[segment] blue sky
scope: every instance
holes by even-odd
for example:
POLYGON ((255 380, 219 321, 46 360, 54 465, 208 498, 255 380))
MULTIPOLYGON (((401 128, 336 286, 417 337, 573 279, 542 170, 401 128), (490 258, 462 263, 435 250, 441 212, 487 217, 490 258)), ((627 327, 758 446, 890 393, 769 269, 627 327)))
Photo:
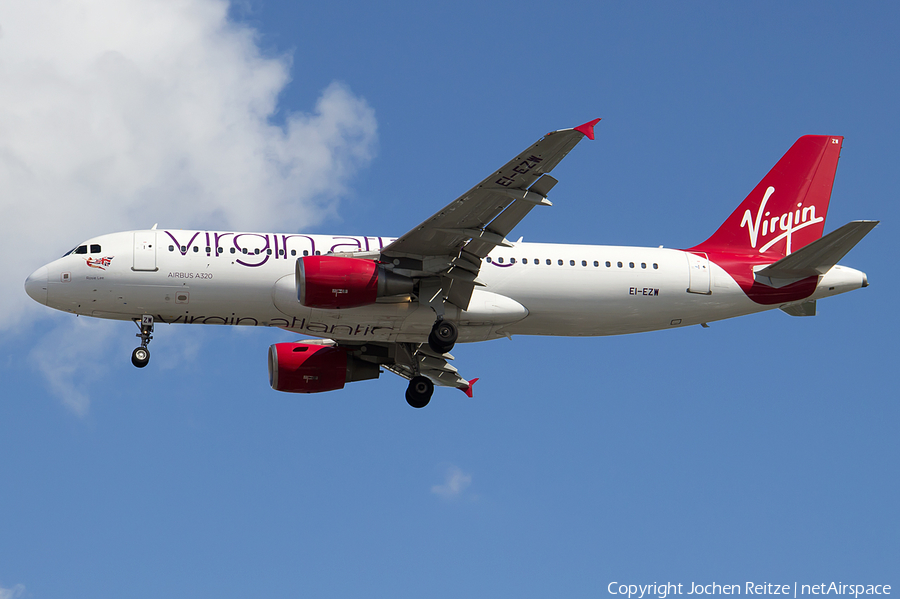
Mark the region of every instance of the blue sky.
POLYGON ((126 33, 144 31, 148 3, 127 2, 82 27, 54 21, 53 11, 0 8, 0 75, 15 83, 0 93, 4 210, 5 322, 0 334, 0 597, 318 597, 605 596, 608 583, 851 583, 900 585, 897 360, 896 202, 898 9, 889 3, 571 3, 564 8, 540 3, 297 3, 251 0, 229 7, 209 0, 192 0, 152 21, 157 34, 129 47, 126 33), (411 410, 402 398, 406 382, 390 374, 331 393, 300 397, 269 390, 266 378, 267 345, 295 338, 278 331, 159 326, 150 367, 138 372, 130 363, 134 325, 57 315, 23 297, 26 274, 93 234, 150 226, 240 226, 250 217, 271 228, 334 234, 400 235, 549 131, 599 118, 597 141, 581 143, 554 172, 553 207, 532 213, 513 233, 530 241, 688 247, 710 235, 797 138, 807 133, 845 135, 826 231, 858 218, 883 221, 842 263, 867 272, 871 287, 821 302, 817 318, 792 318, 778 311, 675 331, 596 339, 522 338, 456 347, 456 366, 479 381, 474 399, 440 388, 426 410, 411 410), (69 105, 88 107, 57 121, 46 73, 69 105), (33 32, 56 27, 70 37, 28 46, 33 32), (47 227, 39 245, 22 229, 47 227), (249 165, 237 180, 222 165, 249 165), (253 162, 271 153, 282 162, 253 162))

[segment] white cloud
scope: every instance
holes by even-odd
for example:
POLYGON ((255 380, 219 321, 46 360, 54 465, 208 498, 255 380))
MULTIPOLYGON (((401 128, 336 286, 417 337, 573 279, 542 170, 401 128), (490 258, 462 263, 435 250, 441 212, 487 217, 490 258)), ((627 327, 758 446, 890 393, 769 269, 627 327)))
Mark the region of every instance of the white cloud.
POLYGON ((471 483, 472 479, 471 475, 464 472, 456 466, 450 466, 446 471, 444 484, 432 486, 431 492, 442 497, 449 499, 457 498, 468 488, 471 483))
POLYGON ((0 599, 17 599, 24 596, 25 588, 23 584, 18 584, 13 587, 8 589, 6 588, 0 587, 0 599))
MULTIPOLYGON (((298 230, 328 216, 350 178, 374 156, 377 127, 373 109, 341 83, 327 86, 310 113, 278 111, 278 98, 290 78, 291 56, 263 56, 254 29, 229 20, 226 0, 182 0, 174 3, 151 0, 33 0, 0 3, 0 226, 0 278, 6 282, 0 289, 0 330, 19 338, 31 317, 50 313, 25 295, 23 284, 29 273, 85 239, 104 233, 152 226, 249 230, 298 230)), ((75 413, 85 414, 90 404, 90 387, 100 376, 99 364, 135 341, 130 333, 117 342, 122 327, 66 317, 38 342, 28 356, 50 389, 75 413)))
POLYGON ((0 276, 8 283, 0 288, 1 330, 42 308, 25 295, 22 285, 27 274, 86 238, 103 233, 151 226, 220 228, 248 230, 295 230, 321 220, 333 209, 333 200, 345 192, 346 181, 373 157, 377 128, 372 108, 337 82, 323 91, 312 113, 285 113, 282 126, 274 124, 279 96, 290 78, 291 57, 265 57, 258 48, 255 30, 228 20, 228 3, 223 0, 183 0, 175 3, 152 0, 31 0, 0 4, 0 196, 0 245, 5 259, 0 264, 0 276))
POLYGON ((124 344, 130 337, 117 338, 117 334, 122 332, 122 326, 113 326, 93 319, 62 316, 57 325, 40 339, 29 354, 29 361, 51 392, 61 400, 65 406, 80 416, 86 415, 90 404, 89 387, 93 383, 105 377, 108 370, 109 356, 114 352, 121 355, 126 351, 124 344))

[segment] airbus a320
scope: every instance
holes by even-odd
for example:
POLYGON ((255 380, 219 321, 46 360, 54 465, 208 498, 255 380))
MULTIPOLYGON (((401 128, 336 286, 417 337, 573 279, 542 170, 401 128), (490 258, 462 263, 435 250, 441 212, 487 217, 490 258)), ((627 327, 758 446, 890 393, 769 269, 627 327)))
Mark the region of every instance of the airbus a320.
POLYGON ((59 259, 37 269, 25 282, 26 292, 39 303, 74 314, 136 322, 140 344, 132 354, 133 365, 141 369, 149 363, 149 344, 157 323, 276 327, 311 338, 271 345, 267 356, 270 386, 277 391, 312 393, 342 389, 345 383, 377 378, 385 369, 409 380, 406 401, 417 409, 429 404, 435 385, 460 389, 471 397, 474 383, 452 366, 454 344, 522 335, 603 336, 686 327, 777 308, 793 316, 815 316, 817 300, 867 286, 865 273, 837 264, 878 222, 856 220, 822 236, 843 137, 814 135, 801 136, 710 238, 687 249, 511 242, 506 238, 533 209, 551 206, 548 196, 557 182, 549 173, 584 138, 594 139, 596 121, 549 133, 466 192, 400 237, 152 229, 114 233, 86 240, 59 259))

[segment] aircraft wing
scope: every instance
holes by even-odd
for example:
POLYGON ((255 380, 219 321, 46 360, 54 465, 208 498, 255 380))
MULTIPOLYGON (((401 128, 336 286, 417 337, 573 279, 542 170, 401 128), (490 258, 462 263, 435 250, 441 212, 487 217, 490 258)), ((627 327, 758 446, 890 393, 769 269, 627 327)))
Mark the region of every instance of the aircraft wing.
POLYGON ((388 370, 408 380, 418 373, 429 378, 437 385, 447 387, 456 387, 472 398, 472 386, 478 379, 467 380, 460 375, 457 369, 447 362, 454 358, 449 354, 440 355, 433 352, 427 344, 402 344, 401 353, 405 353, 408 359, 399 359, 392 364, 382 365, 388 370))
POLYGON ((440 278, 439 288, 445 298, 462 309, 466 308, 477 280, 482 259, 496 246, 510 247, 505 238, 535 205, 551 205, 546 196, 558 181, 548 174, 574 147, 583 137, 594 138, 594 128, 599 118, 578 127, 550 132, 474 187, 422 223, 381 250, 381 261, 420 277, 432 275, 440 278))
POLYGON ((472 398, 472 386, 477 379, 468 380, 462 377, 456 368, 448 363, 455 358, 448 353, 438 354, 431 350, 427 343, 379 342, 369 340, 365 343, 339 342, 327 339, 312 341, 304 340, 303 343, 318 343, 342 347, 359 359, 374 363, 408 380, 419 374, 428 377, 435 385, 458 388, 472 398))

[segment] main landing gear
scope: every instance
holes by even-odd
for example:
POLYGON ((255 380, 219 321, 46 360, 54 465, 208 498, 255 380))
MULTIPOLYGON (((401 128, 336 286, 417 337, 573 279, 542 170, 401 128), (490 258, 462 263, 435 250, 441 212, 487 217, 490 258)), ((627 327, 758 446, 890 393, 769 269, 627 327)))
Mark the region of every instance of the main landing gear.
POLYGON ((148 345, 151 339, 154 328, 153 315, 143 315, 140 322, 135 321, 141 332, 135 335, 141 339, 141 345, 133 351, 131 359, 134 366, 138 368, 143 368, 149 363, 150 355, 148 345))
MULTIPOLYGON (((439 315, 428 338, 428 345, 432 351, 439 355, 445 354, 452 350, 458 338, 458 327, 452 322, 439 315)), ((423 408, 429 403, 434 391, 434 384, 428 377, 417 375, 411 378, 406 393, 406 398, 409 405, 415 408, 423 408)))
POLYGON ((452 350, 458 338, 458 328, 453 322, 439 318, 434 324, 431 332, 428 338, 428 346, 435 352, 439 354, 443 354, 452 350))
POLYGON ((428 404, 432 396, 434 390, 434 386, 431 380, 418 374, 411 379, 406 394, 406 399, 409 405, 414 408, 423 408, 428 404))

